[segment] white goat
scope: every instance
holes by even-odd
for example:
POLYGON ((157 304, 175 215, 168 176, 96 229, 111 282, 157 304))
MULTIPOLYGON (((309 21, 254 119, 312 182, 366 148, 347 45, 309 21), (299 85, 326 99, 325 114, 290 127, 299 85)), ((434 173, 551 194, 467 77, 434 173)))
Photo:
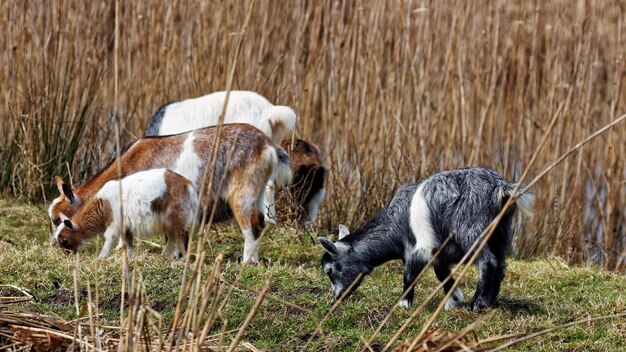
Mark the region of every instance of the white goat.
MULTIPOLYGON (((231 91, 228 104, 224 118, 224 123, 247 123, 259 129, 272 139, 276 145, 280 145, 282 141, 292 133, 296 122, 296 114, 289 106, 275 106, 262 96, 254 92, 248 91, 231 91)), ((218 125, 219 118, 226 96, 226 92, 218 91, 204 96, 166 104, 158 109, 151 119, 144 136, 155 136, 181 133, 196 129, 218 125)))

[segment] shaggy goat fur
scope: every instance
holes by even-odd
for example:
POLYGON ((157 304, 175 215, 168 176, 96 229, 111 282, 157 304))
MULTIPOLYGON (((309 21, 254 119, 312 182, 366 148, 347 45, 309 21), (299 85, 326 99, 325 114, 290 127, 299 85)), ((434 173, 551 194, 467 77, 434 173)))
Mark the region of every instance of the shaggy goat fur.
MULTIPOLYGON (((344 226, 340 231, 340 240, 334 243, 324 238, 319 239, 326 251, 322 260, 322 267, 331 279, 334 295, 339 298, 360 274, 367 275, 377 266, 389 260, 400 259, 404 261, 404 289, 409 291, 400 305, 411 306, 415 291, 409 286, 447 237, 452 236, 433 264, 437 278, 442 281, 450 274, 450 266, 458 262, 502 209, 508 198, 512 196, 516 185, 508 182, 492 170, 476 167, 453 170, 435 174, 418 183, 402 185, 383 210, 350 235, 344 226)), ((479 280, 476 292, 469 306, 476 311, 493 305, 505 273, 505 258, 511 239, 511 224, 516 208, 527 215, 531 214, 533 197, 521 187, 522 194, 516 197, 514 205, 509 208, 497 226, 495 231, 477 258, 476 263, 479 269, 479 280)), ((458 287, 446 304, 446 309, 451 309, 461 304, 464 296, 458 287)), ((447 293, 454 282, 452 278, 443 287, 447 293)))
POLYGON ((299 139, 294 139, 292 148, 292 140, 288 139, 282 142, 282 147, 290 153, 291 159, 291 166, 293 177, 293 181, 287 188, 289 199, 295 206, 296 217, 301 220, 307 225, 315 221, 319 213, 319 208, 326 195, 325 180, 327 170, 322 164, 322 158, 318 148, 314 145, 306 141, 299 139))

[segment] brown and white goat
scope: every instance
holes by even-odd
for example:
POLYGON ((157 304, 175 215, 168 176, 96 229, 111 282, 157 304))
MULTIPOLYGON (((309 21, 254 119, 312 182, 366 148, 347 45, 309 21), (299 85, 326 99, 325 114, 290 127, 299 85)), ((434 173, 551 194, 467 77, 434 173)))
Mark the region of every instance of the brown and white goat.
MULTIPOLYGON (((199 197, 200 203, 205 211, 211 212, 213 205, 218 204, 215 221, 227 220, 234 217, 241 228, 244 239, 243 263, 258 263, 258 240, 264 225, 262 213, 264 188, 270 178, 275 179, 278 184, 285 185, 291 181, 291 173, 288 156, 282 148, 274 145, 271 139, 258 129, 246 124, 224 124, 219 143, 213 181, 199 197)), ((211 161, 217 128, 209 127, 181 134, 138 139, 125 148, 120 157, 122 177, 141 171, 157 168, 167 168, 191 180, 199 191, 205 169, 211 161)), ((86 202, 99 191, 106 182, 117 179, 118 175, 117 163, 115 159, 88 181, 74 190, 62 182, 57 183, 62 195, 55 199, 49 209, 49 214, 53 230, 61 223, 61 215, 71 218, 86 202)))
POLYGON ((325 182, 326 170, 322 163, 322 158, 319 149, 314 145, 301 139, 295 139, 292 147, 292 139, 287 139, 282 142, 282 147, 290 153, 291 167, 293 178, 292 183, 287 187, 288 195, 288 200, 292 202, 292 207, 295 208, 296 217, 307 225, 315 221, 319 213, 320 203, 324 200, 326 193, 325 182))
MULTIPOLYGON (((257 93, 249 91, 231 91, 224 117, 224 123, 247 123, 262 131, 278 145, 284 139, 291 135, 295 126, 297 118, 294 110, 287 106, 274 105, 265 98, 257 93)), ((226 91, 219 91, 199 97, 166 104, 159 108, 152 117, 146 130, 145 136, 161 136, 185 132, 200 128, 214 126, 218 124, 221 112, 226 101, 226 91)), ((266 222, 276 224, 276 216, 274 191, 275 187, 273 179, 270 179, 265 192, 263 212, 266 222)))
POLYGON ((153 234, 166 234, 166 244, 163 250, 163 255, 175 259, 186 255, 188 232, 195 220, 194 215, 198 205, 197 191, 192 182, 184 177, 167 169, 153 169, 132 174, 119 181, 109 181, 75 213, 72 219, 64 218, 54 235, 54 241, 62 247, 76 252, 82 249, 84 242, 104 232, 105 242, 99 257, 105 258, 109 255, 114 242, 121 237, 122 223, 125 228, 124 242, 128 252, 132 255, 132 237, 144 237, 153 234), (122 189, 123 216, 120 211, 120 181, 122 189))

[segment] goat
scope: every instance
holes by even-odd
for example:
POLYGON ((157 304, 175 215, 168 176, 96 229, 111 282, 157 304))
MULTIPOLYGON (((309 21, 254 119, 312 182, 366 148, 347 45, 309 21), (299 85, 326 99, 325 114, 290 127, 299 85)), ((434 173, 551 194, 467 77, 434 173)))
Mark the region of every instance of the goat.
MULTIPOLYGON (((160 107, 151 119, 146 130, 145 136, 156 136, 180 133, 211 126, 217 126, 226 96, 226 91, 219 91, 204 96, 166 104, 160 107)), ((254 92, 248 91, 231 91, 224 119, 224 124, 233 123, 247 123, 259 129, 272 139, 276 145, 280 145, 281 141, 289 136, 295 127, 296 114, 289 106, 275 106, 262 96, 254 92)))
POLYGON ((294 139, 293 148, 291 139, 283 140, 282 147, 288 151, 290 155, 293 178, 292 182, 287 188, 290 200, 296 207, 296 215, 298 219, 303 219, 306 226, 315 221, 319 213, 320 203, 324 200, 326 193, 326 189, 324 183, 327 170, 322 164, 322 158, 318 148, 314 145, 301 139, 294 139))
POLYGON ((118 181, 109 181, 75 213, 72 219, 64 218, 54 235, 55 243, 74 252, 82 250, 84 242, 104 232, 105 242, 99 257, 105 258, 109 255, 114 241, 120 238, 120 231, 122 223, 126 226, 124 242, 129 253, 133 253, 132 240, 133 236, 143 237, 155 233, 164 233, 166 237, 166 244, 163 250, 163 255, 175 259, 186 255, 188 232, 195 219, 194 214, 198 205, 197 191, 190 180, 167 169, 153 169, 135 173, 118 181), (123 221, 120 217, 120 181, 122 187, 123 221))
MULTIPOLYGON (((447 237, 451 239, 432 263, 437 277, 442 283, 450 273, 450 265, 457 263, 501 210, 508 198, 512 196, 516 185, 506 181, 494 171, 482 168, 473 167, 446 171, 432 175, 418 183, 406 184, 400 187, 392 198, 380 212, 351 234, 345 226, 340 224, 338 241, 334 243, 323 237, 318 238, 326 251, 322 259, 322 267, 331 280, 333 293, 337 299, 344 294, 349 295, 358 287, 363 277, 371 272, 373 268, 390 260, 401 259, 404 263, 404 289, 407 293, 400 306, 411 307, 414 296, 413 281, 447 237), (354 288, 346 292, 355 279, 354 288)), ((479 270, 478 286, 469 307, 478 312, 483 308, 492 306, 499 292, 501 282, 505 274, 505 258, 511 239, 512 218, 516 209, 527 215, 532 215, 533 196, 521 187, 522 194, 516 197, 514 205, 509 208, 475 261, 479 270)), ((465 300, 458 286, 444 306, 447 311, 458 306, 465 300)), ((452 277, 444 286, 444 292, 448 292, 454 283, 452 277)))
MULTIPOLYGON (((264 97, 254 92, 248 91, 231 91, 223 123, 247 123, 258 128, 271 138, 277 146, 294 131, 296 120, 296 113, 288 106, 274 106, 264 97)), ((196 98, 166 104, 160 107, 152 117, 146 129, 145 136, 158 136, 190 131, 194 129, 217 125, 226 97, 226 92, 220 91, 196 98)), ((276 224, 276 218, 274 182, 271 178, 265 190, 263 213, 266 222, 276 224)), ((297 159, 299 150, 291 153, 292 158, 297 159)))
MULTIPOLYGON (((213 205, 217 203, 215 222, 222 221, 234 217, 242 231, 244 239, 244 250, 242 262, 245 264, 258 262, 258 242, 261 232, 265 225, 262 214, 263 191, 269 179, 274 177, 280 185, 286 185, 291 179, 289 158, 285 150, 274 145, 270 138, 257 129, 247 124, 224 124, 218 146, 216 163, 213 172, 213 183, 198 197, 203 210, 211 214, 213 205)), ((212 160, 213 150, 217 129, 212 127, 181 134, 166 136, 141 138, 131 143, 120 154, 121 171, 122 177, 153 168, 167 168, 192 181, 196 189, 200 190, 205 169, 212 160)), ((61 215, 70 218, 79 211, 80 207, 101 189, 106 182, 117 179, 118 175, 117 161, 114 159, 87 182, 73 190, 58 177, 57 184, 61 195, 54 200, 49 208, 49 215, 53 232, 62 221, 61 215)))

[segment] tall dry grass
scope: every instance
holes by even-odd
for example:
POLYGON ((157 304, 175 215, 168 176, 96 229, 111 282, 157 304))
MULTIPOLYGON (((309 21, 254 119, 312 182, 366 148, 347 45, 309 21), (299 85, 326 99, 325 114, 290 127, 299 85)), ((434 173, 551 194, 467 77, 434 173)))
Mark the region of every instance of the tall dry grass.
MULTIPOLYGON (((619 1, 479 2, 374 1, 370 2, 257 0, 239 56, 232 88, 255 90, 276 103, 291 105, 299 114, 298 134, 320 145, 329 168, 328 195, 320 225, 332 229, 339 221, 355 227, 382 206, 399 184, 416 180, 439 170, 469 165, 489 166, 512 180, 519 178, 557 110, 562 107, 546 146, 531 169, 531 178, 580 140, 624 112, 623 101, 626 96, 624 5, 619 1)), ((4 192, 39 200, 56 192, 51 182, 53 174, 71 175, 75 184, 85 180, 107 161, 114 148, 112 112, 115 98, 113 66, 114 2, 49 1, 25 2, 14 0, 0 3, 2 27, 0 85, 1 156, 0 187, 4 192)), ((186 1, 180 2, 138 1, 120 3, 119 103, 124 141, 140 135, 153 111, 166 102, 224 89, 249 1, 186 1)), ((521 256, 560 255, 575 263, 593 263, 608 269, 626 269, 626 125, 621 123, 565 160, 534 187, 537 213, 533 220, 522 225, 515 242, 515 253, 521 256)))

